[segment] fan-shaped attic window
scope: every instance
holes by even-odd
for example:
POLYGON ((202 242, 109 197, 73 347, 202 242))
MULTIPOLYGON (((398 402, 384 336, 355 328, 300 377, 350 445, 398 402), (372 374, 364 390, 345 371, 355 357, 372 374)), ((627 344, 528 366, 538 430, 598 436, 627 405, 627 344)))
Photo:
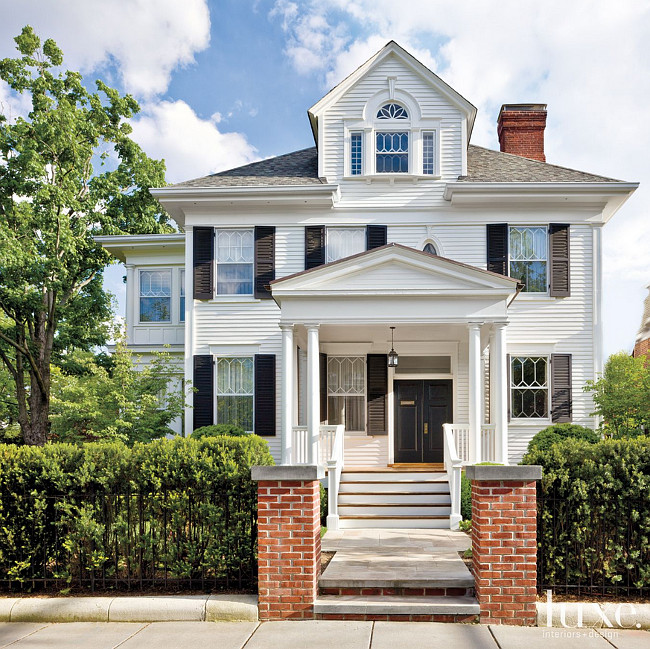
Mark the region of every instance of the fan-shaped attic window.
POLYGON ((408 119, 408 114, 405 108, 395 103, 388 103, 380 108, 377 114, 377 119, 408 119))
POLYGON ((433 243, 429 242, 427 242, 424 247, 423 250, 424 252, 434 256, 438 255, 437 251, 433 243))

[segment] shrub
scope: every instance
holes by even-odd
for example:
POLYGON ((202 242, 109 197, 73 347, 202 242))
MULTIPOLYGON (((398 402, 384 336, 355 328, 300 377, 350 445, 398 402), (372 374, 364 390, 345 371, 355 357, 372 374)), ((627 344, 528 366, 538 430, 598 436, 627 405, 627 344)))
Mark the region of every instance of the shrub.
POLYGON ((320 511, 321 525, 325 527, 327 525, 328 503, 328 491, 321 481, 320 486, 320 511))
POLYGON ((616 587, 650 588, 650 437, 640 437, 619 440, 603 440, 592 444, 583 440, 569 439, 553 444, 549 449, 533 448, 523 460, 528 464, 540 464, 543 468, 543 479, 538 485, 538 566, 540 588, 559 584, 580 585, 585 593, 590 586, 595 592, 616 594, 616 587))
POLYGON ((195 429, 191 434, 191 438, 198 439, 202 439, 208 437, 214 437, 225 436, 238 437, 251 435, 241 427, 231 424, 222 424, 206 426, 195 429))
POLYGON ((580 439, 592 444, 600 441, 601 437, 591 429, 576 424, 568 423, 555 424, 541 430, 530 440, 527 450, 528 454, 534 449, 547 450, 554 444, 569 438, 580 439))
POLYGON ((213 585, 229 584, 250 587, 255 583, 257 488, 250 478, 250 466, 274 464, 265 441, 255 436, 237 438, 224 436, 198 440, 178 438, 128 446, 118 442, 78 446, 59 442, 41 447, 0 445, 0 587, 30 587, 32 580, 48 579, 51 585, 131 587, 135 583, 161 587, 167 583, 198 588, 207 579, 213 585))

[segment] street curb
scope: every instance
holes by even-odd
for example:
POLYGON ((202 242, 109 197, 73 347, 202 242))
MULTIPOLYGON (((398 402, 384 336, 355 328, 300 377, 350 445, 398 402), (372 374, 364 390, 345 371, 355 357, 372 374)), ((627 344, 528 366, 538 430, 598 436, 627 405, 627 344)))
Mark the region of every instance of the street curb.
POLYGON ((258 621, 257 597, 253 595, 200 595, 194 596, 93 597, 68 597, 0 598, 0 622, 31 622, 54 623, 81 622, 154 622, 203 621, 215 622, 226 621, 258 621))
POLYGON ((537 627, 572 628, 636 629, 643 630, 650 630, 650 604, 631 602, 609 602, 601 604, 596 602, 555 602, 550 603, 550 624, 549 620, 549 604, 545 602, 536 602, 537 616, 536 621, 537 627))

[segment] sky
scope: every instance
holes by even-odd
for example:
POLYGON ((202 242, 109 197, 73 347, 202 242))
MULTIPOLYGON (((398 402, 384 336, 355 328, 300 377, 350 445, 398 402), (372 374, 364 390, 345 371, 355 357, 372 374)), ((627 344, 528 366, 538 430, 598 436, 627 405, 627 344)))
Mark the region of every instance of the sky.
MULTIPOLYGON (((479 108, 471 143, 497 149, 496 120, 501 103, 547 103, 546 161, 627 181, 638 181, 642 185, 604 230, 604 353, 632 349, 650 279, 650 0, 544 0, 317 0, 0 0, 0 57, 15 55, 13 37, 30 23, 42 38, 53 38, 65 53, 65 68, 81 70, 86 80, 100 79, 137 98, 143 108, 133 123, 133 137, 151 157, 166 159, 168 182, 180 181, 314 145, 305 111, 332 87, 393 38, 479 108)), ((106 271, 105 286, 117 295, 121 312, 124 307, 123 267, 115 266, 106 271)), ((25 104, 0 84, 0 103, 16 114, 25 110, 25 104)))

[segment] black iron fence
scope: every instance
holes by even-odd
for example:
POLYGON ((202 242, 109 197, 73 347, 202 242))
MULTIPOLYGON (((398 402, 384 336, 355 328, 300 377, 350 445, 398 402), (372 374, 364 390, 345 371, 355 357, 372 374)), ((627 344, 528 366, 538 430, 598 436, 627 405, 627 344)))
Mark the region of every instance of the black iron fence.
POLYGON ((542 593, 550 589, 555 594, 582 596, 641 596, 650 596, 650 491, 638 499, 622 498, 604 498, 590 490, 588 483, 582 483, 583 488, 568 489, 557 479, 549 486, 538 485, 538 528, 537 532, 538 544, 537 575, 538 591, 542 593))
POLYGON ((35 494, 15 495, 0 502, 0 518, 13 520, 9 527, 0 528, 0 590, 18 592, 61 589, 98 591, 109 590, 167 591, 188 590, 255 589, 257 569, 256 556, 257 532, 256 509, 247 490, 229 491, 166 490, 154 493, 92 493, 81 495, 47 495, 35 494))

